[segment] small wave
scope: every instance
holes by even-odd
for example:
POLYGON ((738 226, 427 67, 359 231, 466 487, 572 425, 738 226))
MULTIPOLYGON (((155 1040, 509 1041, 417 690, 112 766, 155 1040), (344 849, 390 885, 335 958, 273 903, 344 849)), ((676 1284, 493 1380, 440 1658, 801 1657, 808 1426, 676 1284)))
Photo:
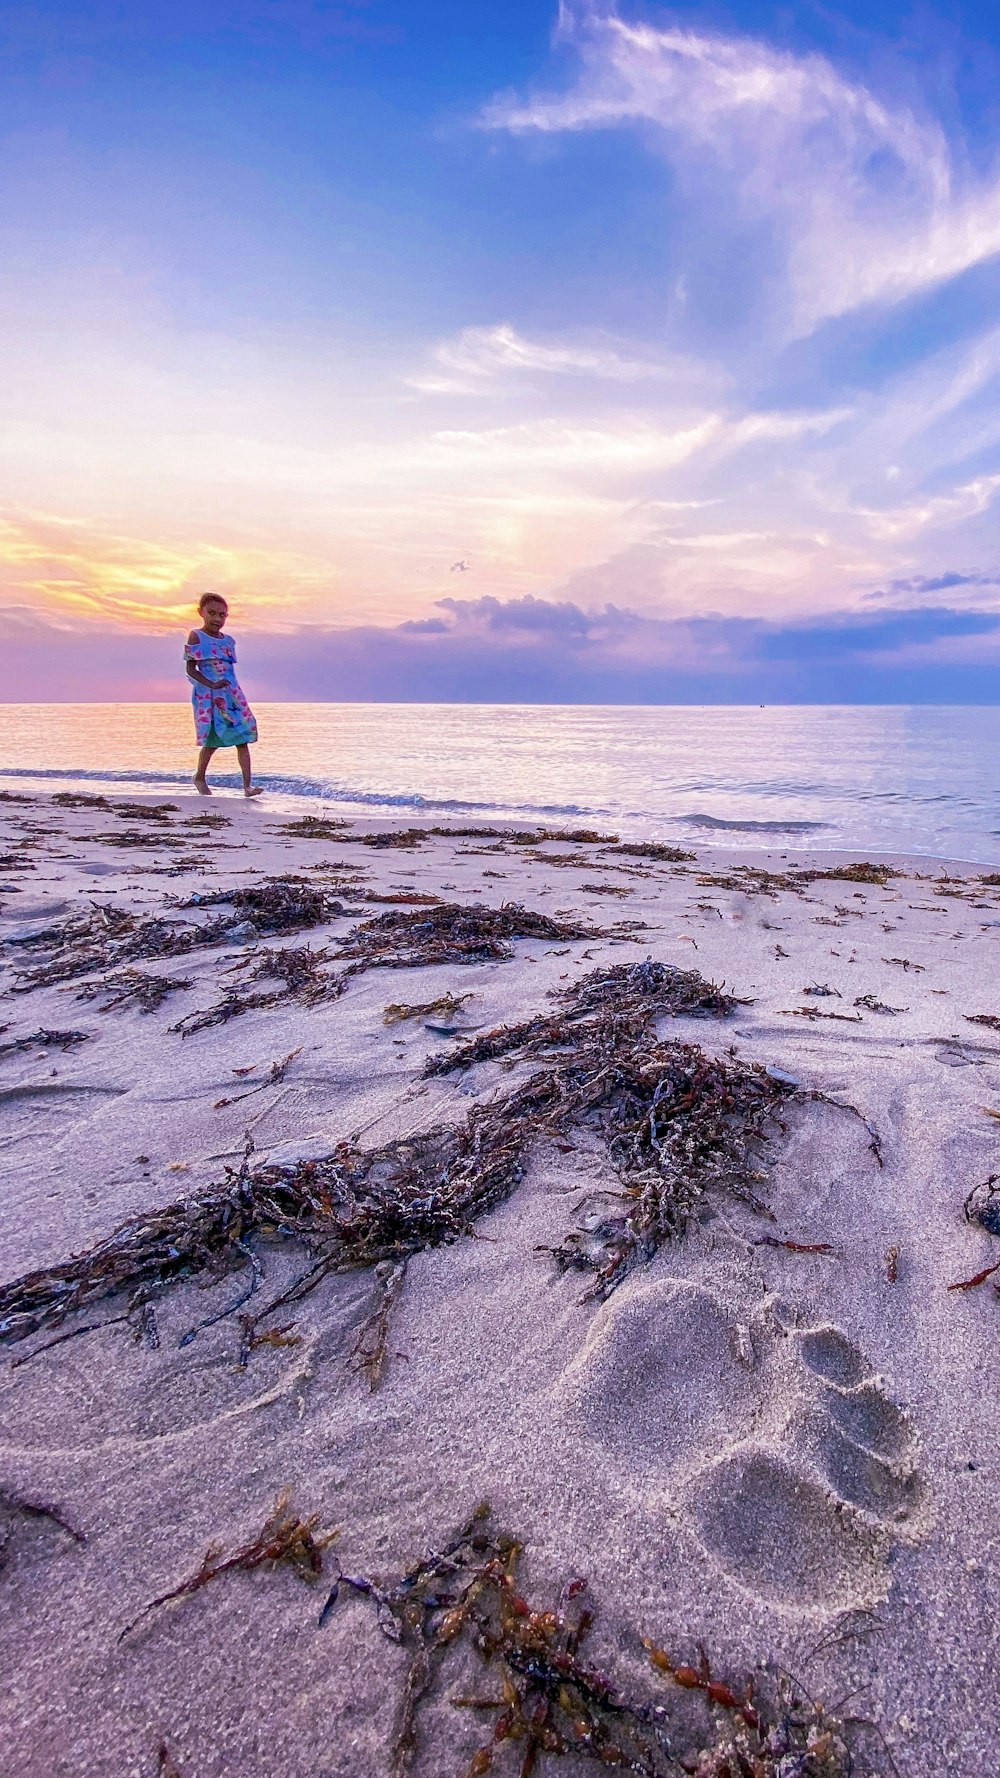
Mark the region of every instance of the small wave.
MULTIPOLYGON (((543 816, 606 817, 609 811, 578 804, 505 803, 429 797, 417 792, 391 792, 387 790, 363 790, 299 776, 257 773, 254 781, 263 789, 279 794, 352 806, 491 815, 505 813, 511 818, 543 816)), ((40 780, 50 782, 144 785, 152 789, 171 788, 179 791, 192 789, 190 774, 147 770, 28 768, 0 768, 0 779, 40 780)), ((212 783, 225 788, 239 788, 242 780, 235 774, 212 773, 212 783)))
POLYGON ((768 833, 804 833, 827 829, 831 824, 821 821, 797 820, 730 820, 703 814, 696 813, 673 818, 679 823, 702 829, 768 833))

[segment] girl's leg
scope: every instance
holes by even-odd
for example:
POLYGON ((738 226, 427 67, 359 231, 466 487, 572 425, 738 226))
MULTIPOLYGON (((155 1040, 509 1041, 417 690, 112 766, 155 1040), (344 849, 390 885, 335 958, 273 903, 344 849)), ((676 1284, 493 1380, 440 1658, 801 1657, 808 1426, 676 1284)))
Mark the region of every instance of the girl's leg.
POLYGON ((202 747, 199 753, 194 782, 196 788, 201 795, 208 795, 212 794, 206 781, 206 773, 213 754, 216 749, 210 744, 202 747))
POLYGON ((249 797, 254 797, 262 794, 261 790, 252 784, 252 772, 250 750, 248 745, 242 744, 237 747, 237 756, 243 778, 244 796, 249 797))

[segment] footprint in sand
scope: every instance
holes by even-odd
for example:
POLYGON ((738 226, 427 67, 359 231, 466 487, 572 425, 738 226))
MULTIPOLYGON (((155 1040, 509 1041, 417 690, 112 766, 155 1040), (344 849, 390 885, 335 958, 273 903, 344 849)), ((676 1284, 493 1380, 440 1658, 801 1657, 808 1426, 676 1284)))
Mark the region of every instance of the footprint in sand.
POLYGON ((917 1437, 907 1416, 886 1395, 865 1356, 838 1327, 787 1329, 758 1312, 751 1326, 740 1326, 714 1292, 689 1281, 665 1280, 641 1284, 613 1297, 598 1314, 584 1347, 557 1386, 555 1402, 579 1436, 602 1448, 607 1461, 620 1460, 650 1499, 664 1498, 716 1565, 750 1593, 790 1608, 842 1608, 873 1604, 888 1590, 887 1562, 895 1541, 917 1541, 926 1526, 926 1497, 916 1466, 917 1437))

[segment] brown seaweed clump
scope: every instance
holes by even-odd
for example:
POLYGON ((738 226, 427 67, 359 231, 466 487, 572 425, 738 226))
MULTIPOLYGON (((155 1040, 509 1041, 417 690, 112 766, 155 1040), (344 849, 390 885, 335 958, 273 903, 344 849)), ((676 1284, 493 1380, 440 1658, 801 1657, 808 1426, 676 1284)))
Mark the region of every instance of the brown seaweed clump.
POLYGON ((303 1519, 289 1508, 290 1494, 283 1493, 259 1530, 243 1544, 228 1552, 215 1545, 208 1549, 198 1570, 178 1585, 148 1602, 120 1633, 119 1643, 155 1610, 166 1604, 194 1594, 222 1575, 233 1572, 252 1572, 260 1567, 272 1568, 282 1564, 288 1565, 301 1579, 313 1584, 323 1572, 323 1553, 337 1536, 337 1531, 319 1529, 319 1515, 303 1519))
POLYGON ((512 1534, 492 1526, 489 1506, 484 1502, 441 1551, 428 1555, 395 1582, 381 1583, 368 1576, 340 1574, 319 1619, 327 1620, 344 1588, 373 1600, 381 1633, 409 1654, 389 1768, 392 1778, 404 1778, 418 1749, 421 1711, 426 1701, 440 1691, 447 1666, 464 1680, 471 1656, 486 1669, 485 1695, 452 1692, 451 1703, 485 1723, 461 1769, 468 1778, 504 1771, 530 1778, 541 1758, 561 1758, 649 1778, 670 1778, 681 1770, 711 1778, 846 1778, 853 1768, 842 1725, 787 1680, 758 1698, 750 1681, 739 1690, 715 1676, 703 1653, 697 1667, 675 1662, 646 1637, 634 1639, 647 1653, 652 1671, 705 1701, 702 1718, 691 1712, 675 1727, 669 1707, 658 1697, 633 1698, 582 1654, 595 1614, 583 1578, 568 1580, 554 1606, 533 1606, 523 1592, 517 1575, 523 1545, 512 1534))
POLYGON ((327 816, 319 816, 308 814, 279 825, 274 831, 289 837, 320 840, 342 840, 347 823, 343 819, 327 816))
MULTIPOLYGON (((268 1009, 293 999, 309 1006, 341 996, 350 978, 374 968, 396 968, 509 960, 514 954, 510 937, 580 938, 597 936, 592 929, 567 925, 510 904, 500 909, 439 903, 432 897, 432 911, 424 911, 425 901, 421 896, 419 912, 392 911, 357 925, 330 951, 313 952, 307 948, 254 952, 236 967, 248 971, 245 982, 271 976, 285 982, 283 988, 247 990, 243 982, 228 989, 215 1006, 189 1014, 170 1029, 184 1036, 224 1022, 249 1010, 268 1009), (334 956, 348 966, 337 975, 320 968, 334 956)), ((327 903, 328 914, 346 911, 339 902, 327 903)))
POLYGON ((135 1006, 142 1014, 154 1013, 172 993, 185 990, 192 985, 192 979, 148 973, 132 966, 111 973, 96 981, 85 982, 78 989, 75 998, 85 1001, 101 999, 102 1003, 98 1010, 104 1012, 135 1006))
POLYGON ((122 849, 181 849, 186 843, 184 838, 158 825, 151 829, 125 828, 119 831, 92 834, 90 838, 97 843, 122 849))
POLYGON ((297 875, 285 875, 241 888, 198 893, 182 904, 184 908, 198 907, 231 906, 238 920, 254 930, 247 936, 276 936, 310 928, 342 913, 342 906, 327 892, 297 875))
POLYGON ((124 820, 137 819, 169 824, 170 815, 179 812, 179 805, 169 802, 147 804, 134 801, 123 801, 112 806, 115 817, 124 820))
POLYGON ((905 873, 886 864, 864 861, 822 870, 808 869, 797 873, 803 881, 845 881, 883 887, 891 880, 903 877, 905 873))
POLYGON ((75 914, 25 938, 5 941, 32 952, 47 951, 45 958, 19 974, 13 992, 24 992, 146 960, 185 955, 195 949, 294 932, 344 914, 343 905, 328 893, 296 876, 267 879, 250 887, 197 894, 180 905, 184 908, 226 907, 231 911, 201 924, 185 923, 158 916, 142 919, 121 906, 93 904, 84 912, 75 914))
POLYGON ((501 1103, 512 1105, 519 1093, 532 1100, 536 1118, 547 1133, 566 1137, 588 1128, 602 1139, 623 1187, 618 1199, 592 1229, 571 1232, 552 1253, 560 1267, 587 1270, 596 1275, 587 1297, 606 1297, 636 1265, 646 1262, 664 1242, 680 1237, 709 1188, 718 1187, 762 1210, 758 1189, 767 1179, 761 1165, 763 1147, 781 1100, 798 1089, 762 1068, 714 1058, 690 1043, 657 1040, 656 1020, 668 1015, 725 1016, 741 1003, 695 973, 648 960, 594 972, 556 998, 553 1014, 487 1033, 427 1064, 427 1074, 442 1074, 480 1062, 504 1059, 510 1064, 535 1058, 550 1065, 501 1103))
POLYGON ((683 1007, 722 1014, 736 1003, 696 975, 649 963, 594 973, 564 997, 563 1027, 540 1020, 481 1038, 458 1053, 458 1065, 489 1055, 536 1057, 542 1066, 503 1095, 473 1105, 465 1119, 365 1151, 346 1141, 326 1160, 227 1171, 225 1181, 180 1201, 129 1219, 93 1249, 0 1287, 0 1341, 14 1342, 60 1324, 73 1312, 118 1293, 129 1293, 129 1314, 172 1281, 209 1271, 243 1270, 245 1283, 232 1302, 206 1318, 203 1327, 237 1313, 261 1287, 265 1274, 257 1248, 291 1239, 305 1248, 309 1263, 299 1278, 256 1313, 255 1323, 309 1294, 330 1273, 401 1262, 424 1249, 456 1241, 517 1188, 539 1135, 567 1137, 585 1127, 602 1137, 623 1186, 618 1205, 594 1231, 570 1234, 554 1255, 560 1263, 595 1273, 591 1295, 603 1296, 667 1240, 680 1234, 710 1186, 732 1191, 758 1207, 761 1149, 779 1104, 798 1089, 758 1067, 716 1060, 692 1044, 657 1042, 655 1018, 683 1007))
POLYGON ((639 842, 618 843, 608 848, 609 853, 619 855, 672 864, 694 861, 697 855, 680 847, 658 842, 645 841, 639 842))
POLYGON ((601 936, 588 926, 554 919, 524 908, 521 904, 505 903, 500 908, 444 903, 429 911, 389 912, 358 925, 340 946, 340 955, 369 967, 405 968, 443 963, 472 963, 510 960, 514 954, 510 941, 519 938, 554 940, 558 941, 592 939, 601 936))
POLYGON ((323 972, 322 965, 331 958, 327 949, 315 950, 308 946, 257 948, 234 966, 243 978, 226 989, 219 1001, 209 1008, 191 1012, 171 1026, 170 1030, 184 1037, 228 1021, 251 1010, 265 1010, 292 1000, 307 1006, 338 998, 346 985, 344 977, 323 972), (272 978, 281 985, 272 989, 249 988, 247 984, 272 978))
POLYGON ((33 1033, 0 1043, 0 1057, 35 1049, 47 1050, 53 1048, 57 1048, 65 1052, 89 1040, 90 1032, 68 1029, 54 1029, 40 1028, 33 1033))

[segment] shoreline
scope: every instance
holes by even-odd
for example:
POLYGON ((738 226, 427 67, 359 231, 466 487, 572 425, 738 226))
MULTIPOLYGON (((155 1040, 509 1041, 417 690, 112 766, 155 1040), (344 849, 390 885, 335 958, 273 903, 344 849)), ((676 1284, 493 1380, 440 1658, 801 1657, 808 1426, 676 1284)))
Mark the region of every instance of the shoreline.
MULTIPOLYGON (((1000 843, 990 849, 994 855, 979 857, 953 851, 930 851, 860 840, 823 846, 820 834, 833 823, 793 819, 788 822, 638 814, 616 815, 604 809, 580 805, 504 805, 499 803, 413 797, 386 792, 342 793, 316 785, 308 791, 283 788, 288 781, 265 774, 254 779, 267 793, 261 813, 291 815, 298 811, 330 820, 363 821, 493 824, 528 830, 547 824, 600 823, 626 841, 668 837, 677 846, 706 848, 745 859, 753 852, 842 856, 864 854, 891 862, 898 860, 975 868, 1000 865, 1000 843)), ((0 803, 5 790, 42 799, 79 788, 88 794, 152 800, 192 800, 191 777, 165 773, 39 770, 0 768, 0 803)), ((242 803, 238 773, 214 778, 218 803, 242 803)), ((212 806, 210 799, 198 799, 198 806, 212 806)))
MULTIPOLYGON (((996 1237, 962 1213, 967 1194, 996 1170, 1000 1067, 1000 876, 974 862, 781 842, 744 847, 656 834, 673 859, 578 834, 576 816, 535 822, 410 812, 301 811, 228 796, 120 794, 72 807, 26 790, 0 800, 0 1132, 7 1196, 0 1288, 94 1248, 122 1223, 216 1189, 230 1167, 290 1169, 422 1141, 489 1114, 559 1052, 518 1050, 508 1031, 550 1017, 597 975, 620 997, 648 958, 687 982, 688 999, 638 1032, 629 1065, 661 1043, 789 1098, 761 1149, 761 1181, 741 1196, 707 1172, 681 1239, 656 1236, 603 1295, 586 1299, 615 1175, 595 1122, 544 1120, 504 1189, 456 1241, 414 1248, 398 1277, 353 1264, 289 1306, 284 1334, 239 1362, 236 1275, 186 1277, 156 1292, 157 1346, 133 1337, 121 1293, 0 1349, 0 1491, 53 1505, 88 1538, 76 1548, 58 1525, 9 1510, 0 1636, 11 1684, 0 1753, 5 1778, 154 1773, 161 1740, 186 1778, 375 1776, 387 1770, 406 1664, 362 1596, 343 1597, 320 1629, 322 1598, 285 1569, 229 1575, 117 1639, 144 1604, 193 1574, 213 1541, 231 1547, 257 1530, 281 1493, 340 1534, 323 1571, 395 1575, 443 1541, 483 1497, 523 1543, 527 1594, 550 1601, 568 1574, 587 1574, 599 1610, 591 1656, 627 1692, 667 1706, 676 1745, 693 1752, 734 1723, 650 1670, 641 1635, 696 1669, 700 1642, 730 1686, 756 1672, 764 1699, 779 1664, 829 1701, 855 1688, 904 1778, 947 1769, 988 1770, 1000 1725, 991 1583, 998 1412, 991 1381, 999 1310, 989 1287, 949 1291, 1000 1258, 996 1237), (537 924, 461 952, 448 909, 526 909, 537 924), (268 930, 251 892, 290 872, 300 881, 304 922, 268 930), (381 1289, 388 1294, 377 1388, 362 1365, 381 1289), (441 1059, 505 1030, 504 1048, 446 1071, 441 1059), (308 951, 304 976, 274 973, 273 952, 308 951), (213 943, 178 941, 177 932, 215 921, 213 943), (134 996, 156 980, 171 984, 148 1013, 134 996), (94 906, 119 912, 110 940, 94 906), (93 1320, 98 1330, 41 1348, 93 1320), (692 1011, 709 983, 725 995, 692 1011)), ((413 1778, 468 1769, 477 1725, 446 1700, 468 1683, 492 1690, 457 1642, 445 1689, 422 1708, 413 1778)), ((269 1292, 291 1287, 304 1255, 269 1236, 259 1250, 269 1292)), ((856 1748, 860 1770, 891 1771, 874 1734, 856 1748)))

